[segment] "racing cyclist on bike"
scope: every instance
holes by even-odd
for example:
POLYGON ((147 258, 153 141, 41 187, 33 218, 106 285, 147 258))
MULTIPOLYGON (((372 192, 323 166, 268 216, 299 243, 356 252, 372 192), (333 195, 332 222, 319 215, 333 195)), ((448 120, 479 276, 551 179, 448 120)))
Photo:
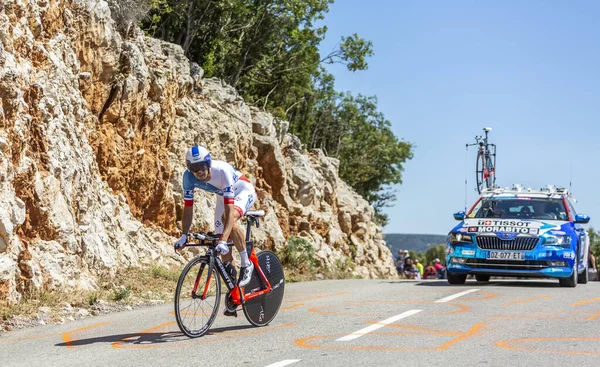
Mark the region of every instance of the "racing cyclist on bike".
POLYGON ((193 146, 186 152, 186 161, 187 169, 183 174, 184 208, 182 223, 182 237, 174 243, 175 249, 183 248, 187 242, 187 237, 193 218, 193 203, 194 189, 199 188, 217 195, 214 220, 215 232, 220 239, 215 249, 221 253, 222 262, 233 262, 233 257, 226 242, 230 236, 241 257, 241 266, 238 284, 242 287, 248 284, 254 269, 253 263, 249 260, 245 243, 245 233, 237 222, 249 209, 255 201, 256 195, 254 187, 246 177, 227 162, 216 160, 212 160, 209 151, 204 146, 193 146))

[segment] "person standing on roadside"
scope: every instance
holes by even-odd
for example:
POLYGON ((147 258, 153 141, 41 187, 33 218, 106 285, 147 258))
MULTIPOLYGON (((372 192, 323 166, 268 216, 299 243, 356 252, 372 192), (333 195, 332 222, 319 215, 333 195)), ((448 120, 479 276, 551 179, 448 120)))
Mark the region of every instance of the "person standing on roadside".
POLYGON ((396 269, 398 273, 399 276, 403 276, 404 268, 404 261, 403 250, 399 248, 398 253, 396 260, 396 269))

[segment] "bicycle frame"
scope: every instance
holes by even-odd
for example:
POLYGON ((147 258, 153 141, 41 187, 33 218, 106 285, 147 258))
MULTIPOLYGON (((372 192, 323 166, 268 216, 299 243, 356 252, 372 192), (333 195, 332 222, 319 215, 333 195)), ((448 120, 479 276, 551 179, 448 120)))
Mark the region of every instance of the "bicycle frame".
MULTIPOLYGON (((254 223, 258 226, 258 218, 252 217, 247 217, 246 236, 246 249, 249 254, 249 259, 253 264, 262 281, 263 288, 258 290, 253 289, 246 293, 244 289, 241 293, 239 285, 235 284, 220 258, 214 250, 218 240, 216 237, 209 240, 201 240, 201 242, 196 244, 187 244, 187 246, 208 246, 207 252, 204 256, 208 259, 209 266, 209 270, 208 274, 212 274, 212 270, 216 264, 216 269, 225 283, 230 292, 233 303, 237 305, 242 305, 246 300, 250 300, 263 294, 270 293, 273 289, 258 262, 258 259, 254 250, 253 243, 250 239, 252 223, 254 223)), ((202 266, 197 277, 192 292, 194 297, 198 297, 197 293, 200 277, 200 273, 204 270, 204 266, 202 266)), ((202 293, 199 297, 204 300, 207 296, 211 281, 209 278, 205 285, 202 293)), ((232 245, 231 241, 228 245, 232 245)))
POLYGON ((491 189, 495 184, 496 174, 496 145, 494 144, 488 143, 488 134, 491 128, 484 128, 485 136, 475 136, 476 143, 470 144, 466 144, 466 147, 478 145, 477 162, 479 161, 479 157, 483 156, 481 171, 477 170, 477 173, 482 172, 482 182, 477 181, 477 189, 479 193, 481 193, 481 185, 491 189), (490 175, 493 175, 493 182, 488 181, 490 175))

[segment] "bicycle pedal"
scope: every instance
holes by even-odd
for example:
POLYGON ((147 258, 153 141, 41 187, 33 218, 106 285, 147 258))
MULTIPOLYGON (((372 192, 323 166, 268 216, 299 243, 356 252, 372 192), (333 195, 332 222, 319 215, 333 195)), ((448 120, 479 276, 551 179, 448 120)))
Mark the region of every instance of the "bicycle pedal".
POLYGON ((237 310, 229 311, 231 310, 225 309, 224 311, 224 315, 227 316, 233 316, 237 318, 238 317, 237 310))

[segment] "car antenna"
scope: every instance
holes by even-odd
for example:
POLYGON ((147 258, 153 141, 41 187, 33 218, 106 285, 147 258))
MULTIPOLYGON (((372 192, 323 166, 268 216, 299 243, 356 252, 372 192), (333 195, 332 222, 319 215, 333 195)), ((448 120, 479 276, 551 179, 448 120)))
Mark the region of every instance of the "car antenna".
POLYGON ((468 188, 467 181, 467 160, 468 144, 466 144, 465 156, 464 163, 465 186, 464 191, 464 208, 465 214, 467 211, 467 192, 468 188))
POLYGON ((572 158, 570 161, 570 167, 569 184, 569 194, 572 195, 572 158))

